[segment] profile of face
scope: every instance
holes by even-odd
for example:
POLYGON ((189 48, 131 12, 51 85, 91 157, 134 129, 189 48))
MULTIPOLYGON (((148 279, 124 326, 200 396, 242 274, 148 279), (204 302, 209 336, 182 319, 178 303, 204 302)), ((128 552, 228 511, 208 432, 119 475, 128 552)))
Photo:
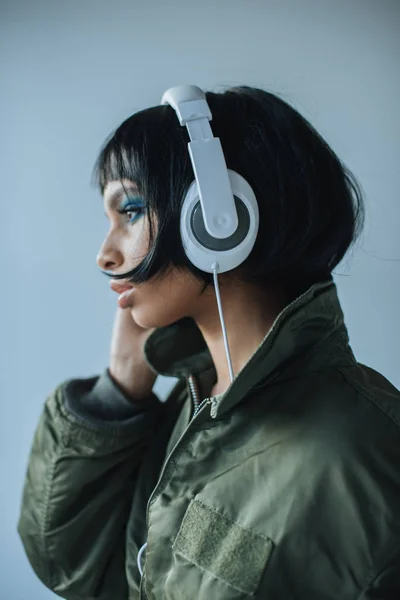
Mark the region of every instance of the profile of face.
MULTIPOLYGON (((118 275, 128 272, 139 265, 149 251, 149 226, 143 207, 143 202, 134 183, 128 180, 110 181, 106 186, 103 194, 105 214, 108 219, 110 228, 96 258, 99 269, 118 275)), ((171 265, 162 280, 150 280, 141 284, 134 284, 129 305, 125 310, 130 310, 133 317, 139 326, 149 328, 166 326, 186 316, 195 316, 196 311, 207 299, 207 291, 199 298, 203 283, 187 270, 183 271, 171 265)), ((117 282, 122 284, 126 281, 122 279, 117 282)))

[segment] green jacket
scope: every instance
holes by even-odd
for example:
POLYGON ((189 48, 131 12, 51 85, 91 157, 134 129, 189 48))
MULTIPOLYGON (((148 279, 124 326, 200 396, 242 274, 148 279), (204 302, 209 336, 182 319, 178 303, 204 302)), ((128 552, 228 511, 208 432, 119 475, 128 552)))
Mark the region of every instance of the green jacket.
POLYGON ((329 281, 314 286, 287 307, 227 391, 209 399, 216 375, 210 353, 193 319, 186 318, 153 332, 145 347, 146 359, 158 373, 180 378, 164 404, 153 393, 145 407, 135 407, 111 380, 107 368, 100 376, 65 381, 48 397, 36 429, 26 477, 18 530, 31 564, 38 577, 59 596, 72 600, 235 600, 249 598, 268 600, 389 600, 400 599, 400 392, 377 372, 356 362, 350 347, 335 284, 329 281), (147 541, 141 578, 137 563, 138 552, 147 541))

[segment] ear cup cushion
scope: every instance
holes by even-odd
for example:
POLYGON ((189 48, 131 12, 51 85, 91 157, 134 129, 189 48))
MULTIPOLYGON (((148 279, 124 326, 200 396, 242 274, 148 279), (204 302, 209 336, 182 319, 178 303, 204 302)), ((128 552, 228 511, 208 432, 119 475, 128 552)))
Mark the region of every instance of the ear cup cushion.
POLYGON ((250 227, 250 217, 248 209, 242 201, 236 196, 234 196, 235 203, 238 219, 238 226, 235 232, 227 238, 223 239, 215 238, 208 233, 205 227, 200 201, 198 201, 192 211, 190 221, 192 232, 197 241, 209 250, 225 251, 230 250, 239 245, 245 239, 250 227))
POLYGON ((218 265, 218 272, 223 273, 239 266, 249 255, 254 245, 257 235, 259 223, 259 212, 256 197, 249 183, 237 172, 227 169, 238 218, 238 226, 235 232, 227 238, 215 238, 208 233, 205 227, 198 188, 196 179, 190 185, 182 204, 180 224, 180 231, 183 248, 188 259, 199 269, 209 273, 213 272, 212 266, 216 261, 218 265))

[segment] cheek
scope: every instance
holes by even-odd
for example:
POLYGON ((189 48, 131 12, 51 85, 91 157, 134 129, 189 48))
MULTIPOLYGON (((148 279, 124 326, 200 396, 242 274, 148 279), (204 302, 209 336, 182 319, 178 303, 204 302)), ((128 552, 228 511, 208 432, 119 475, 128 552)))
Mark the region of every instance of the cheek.
POLYGON ((135 266, 143 260, 147 254, 149 249, 148 246, 149 238, 142 224, 143 220, 142 218, 138 223, 130 227, 126 236, 124 246, 124 253, 128 261, 131 261, 135 266))
POLYGON ((150 284, 138 287, 135 297, 135 301, 132 307, 132 315, 135 321, 141 326, 146 328, 155 327, 164 327, 186 316, 191 316, 195 304, 199 295, 199 291, 193 282, 187 283, 179 282, 168 276, 162 283, 150 284))

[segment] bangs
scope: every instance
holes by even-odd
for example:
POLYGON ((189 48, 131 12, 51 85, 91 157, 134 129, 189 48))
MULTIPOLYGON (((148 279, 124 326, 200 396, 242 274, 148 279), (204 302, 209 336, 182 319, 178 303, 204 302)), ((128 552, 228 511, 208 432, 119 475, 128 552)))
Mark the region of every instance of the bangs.
POLYGON ((168 106, 157 106, 136 113, 123 122, 104 145, 99 155, 94 168, 93 181, 103 195, 106 186, 109 181, 127 179, 133 181, 149 203, 155 207, 158 205, 156 190, 163 190, 164 196, 166 191, 165 184, 166 180, 171 184, 166 187, 176 188, 176 180, 181 178, 186 167, 191 182, 194 178, 187 150, 189 139, 186 128, 181 127, 173 110, 168 106), (181 166, 180 172, 176 172, 176 164, 181 166))
POLYGON ((135 184, 144 203, 144 209, 149 227, 149 253, 139 266, 128 273, 110 276, 116 279, 126 279, 136 283, 142 283, 156 276, 161 278, 170 263, 177 267, 193 267, 189 262, 180 243, 180 211, 183 199, 190 185, 195 178, 188 151, 189 136, 186 128, 181 127, 171 106, 156 106, 136 113, 123 122, 106 142, 99 154, 93 170, 93 182, 103 195, 106 185, 112 181, 130 180, 135 184), (157 234, 154 235, 154 217, 157 221, 157 234))

